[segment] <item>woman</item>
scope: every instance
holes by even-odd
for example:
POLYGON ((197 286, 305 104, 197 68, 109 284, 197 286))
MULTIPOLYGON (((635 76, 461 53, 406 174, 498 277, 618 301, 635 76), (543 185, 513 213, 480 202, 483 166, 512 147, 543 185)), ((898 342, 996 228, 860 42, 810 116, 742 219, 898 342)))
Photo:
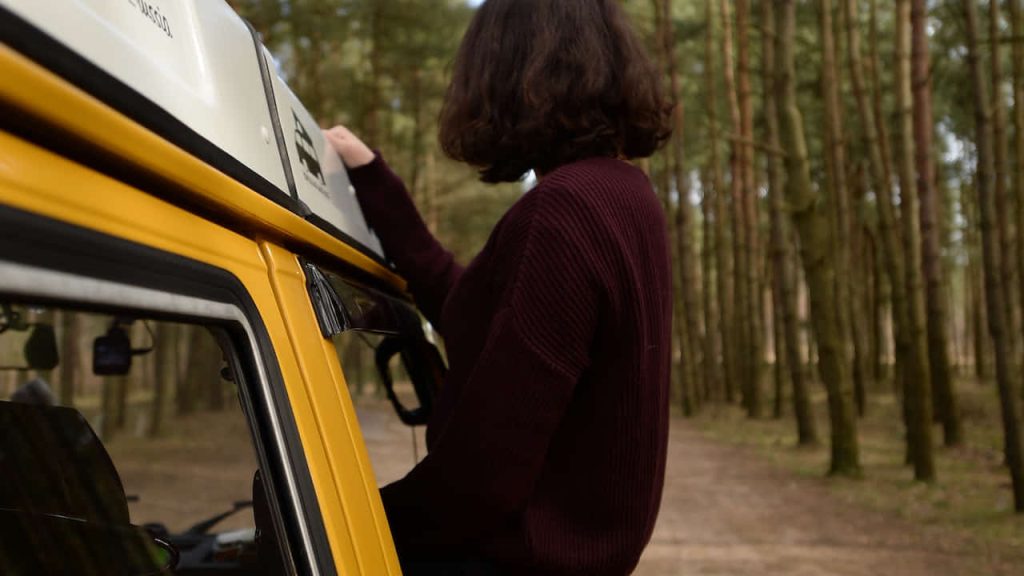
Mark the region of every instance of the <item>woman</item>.
POLYGON ((669 248, 662 208, 644 173, 623 160, 651 155, 667 137, 668 108, 660 95, 658 77, 615 0, 488 0, 478 10, 459 50, 440 120, 440 141, 447 155, 477 167, 484 182, 516 181, 533 168, 541 181, 502 217, 481 253, 465 269, 431 236, 401 183, 381 159, 342 126, 326 134, 345 162, 367 218, 424 313, 445 339, 450 367, 426 434, 430 454, 405 477, 380 491, 398 552, 406 574, 627 574, 634 568, 654 526, 662 489, 667 435, 671 300, 669 248))

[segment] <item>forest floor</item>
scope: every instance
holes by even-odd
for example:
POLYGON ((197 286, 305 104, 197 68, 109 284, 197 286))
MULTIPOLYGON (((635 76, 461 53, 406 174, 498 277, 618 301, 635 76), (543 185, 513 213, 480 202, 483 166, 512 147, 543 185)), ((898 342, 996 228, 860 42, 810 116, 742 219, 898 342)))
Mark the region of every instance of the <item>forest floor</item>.
MULTIPOLYGON (((866 475, 864 480, 828 480, 822 475, 827 459, 827 448, 795 449, 789 441, 789 420, 743 423, 738 409, 726 408, 690 421, 674 417, 671 428, 666 483, 657 526, 635 574, 642 576, 707 575, 810 576, 874 576, 881 573, 902 576, 994 576, 1024 574, 1024 521, 998 508, 998 497, 981 479, 952 475, 953 489, 962 491, 959 482, 971 482, 994 502, 991 512, 975 512, 981 527, 955 523, 946 516, 920 511, 958 506, 942 505, 948 494, 940 488, 923 487, 903 478, 902 465, 894 465, 892 474, 876 474, 891 447, 874 439, 882 433, 869 426, 862 427, 866 475)), ((370 398, 357 399, 359 416, 378 479, 382 484, 402 476, 413 463, 412 432, 397 422, 386 403, 370 398)), ((422 432, 417 432, 418 455, 423 457, 422 432)), ((950 469, 949 463, 940 458, 940 474, 950 469)), ((875 419, 884 420, 886 409, 876 409, 875 419)), ((821 421, 818 433, 827 438, 827 429, 821 421)))

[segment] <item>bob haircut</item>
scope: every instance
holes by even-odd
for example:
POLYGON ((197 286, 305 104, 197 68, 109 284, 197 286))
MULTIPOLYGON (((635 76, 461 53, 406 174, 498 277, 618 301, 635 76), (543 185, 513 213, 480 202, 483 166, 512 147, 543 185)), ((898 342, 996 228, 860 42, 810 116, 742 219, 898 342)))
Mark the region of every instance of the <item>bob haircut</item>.
POLYGON ((668 138, 671 107, 663 98, 660 78, 616 0, 487 0, 477 11, 460 46, 440 118, 439 142, 448 157, 479 167, 482 181, 491 183, 517 181, 532 168, 542 175, 564 164, 590 157, 619 157, 631 159, 649 156, 668 138))

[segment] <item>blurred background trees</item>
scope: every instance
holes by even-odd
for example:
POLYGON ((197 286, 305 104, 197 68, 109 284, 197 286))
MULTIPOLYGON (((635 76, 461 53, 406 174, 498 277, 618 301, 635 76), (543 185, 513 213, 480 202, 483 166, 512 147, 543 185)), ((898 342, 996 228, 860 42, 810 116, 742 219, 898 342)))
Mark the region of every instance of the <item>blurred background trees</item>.
MULTIPOLYGON (((1024 50, 1020 0, 632 0, 621 2, 648 44, 675 102, 673 140, 644 165, 664 203, 677 267, 673 396, 681 414, 724 419, 735 412, 752 421, 789 418, 792 443, 814 445, 828 429, 828 471, 855 477, 864 471, 865 436, 903 445, 900 458, 915 479, 943 482, 936 459, 954 455, 965 446, 998 452, 1018 511, 1024 510, 1024 479, 1020 442, 1024 241, 1024 50)), ((436 124, 452 59, 475 7, 463 0, 233 0, 231 4, 259 30, 291 85, 323 125, 345 123, 381 150, 408 184, 429 225, 464 262, 480 249, 494 223, 527 185, 483 186, 471 169, 445 160, 436 143, 436 124)))

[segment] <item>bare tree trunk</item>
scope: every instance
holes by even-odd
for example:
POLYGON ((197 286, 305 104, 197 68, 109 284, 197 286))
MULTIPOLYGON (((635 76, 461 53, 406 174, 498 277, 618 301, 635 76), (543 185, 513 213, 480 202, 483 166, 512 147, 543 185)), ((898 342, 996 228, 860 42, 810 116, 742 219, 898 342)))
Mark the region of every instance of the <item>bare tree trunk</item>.
POLYGON ((370 66, 371 76, 369 80, 369 86, 368 105, 365 117, 364 133, 366 141, 372 146, 380 147, 382 143, 382 132, 380 126, 381 94, 380 79, 381 73, 380 48, 382 32, 384 24, 383 19, 383 6, 381 2, 372 2, 370 9, 370 51, 368 59, 370 66))
POLYGON ((775 4, 779 33, 776 49, 777 92, 783 149, 786 153, 787 180, 786 193, 800 238, 800 249, 811 301, 811 316, 818 348, 820 373, 827 389, 831 432, 831 459, 829 473, 836 475, 860 475, 858 443, 848 362, 845 355, 835 303, 834 270, 834 256, 829 249, 832 243, 828 216, 822 212, 812 187, 802 117, 796 98, 795 67, 793 49, 795 22, 795 0, 777 0, 775 4))
POLYGON ((1024 43, 1021 39, 1024 35, 1024 24, 1022 20, 1020 0, 1009 0, 1012 41, 1012 60, 1014 107, 1013 113, 1015 162, 1013 184, 1013 201, 1015 202, 1016 228, 1016 273, 1018 297, 1022 315, 1024 315, 1024 43))
POLYGON ((198 337, 196 333, 201 329, 195 326, 181 326, 178 336, 180 344, 179 371, 184 376, 177 380, 175 390, 175 402, 176 412, 179 416, 189 414, 195 410, 195 395, 194 391, 197 383, 192 380, 194 373, 192 366, 197 355, 198 344, 196 342, 198 337))
POLYGON ((127 375, 111 378, 116 383, 115 390, 115 409, 114 428, 118 430, 124 430, 127 422, 127 398, 130 379, 127 375))
MULTIPOLYGON (((773 267, 774 321, 778 326, 776 330, 776 366, 788 366, 793 391, 792 398, 799 445, 812 445, 817 443, 817 433, 807 388, 804 365, 800 353, 798 320, 796 310, 795 295, 792 286, 793 273, 791 269, 792 256, 784 211, 784 180, 778 166, 778 161, 773 155, 766 155, 769 186, 768 190, 770 210, 770 238, 773 267)), ((763 46, 765 85, 764 118, 768 144, 775 149, 782 149, 779 134, 779 110, 777 102, 776 44, 781 40, 777 37, 775 15, 770 2, 763 2, 762 23, 765 40, 763 46)), ((779 385, 776 394, 776 417, 781 416, 782 391, 779 385)), ((785 376, 781 374, 776 377, 781 382, 785 376)))
POLYGON ((109 376, 103 378, 102 382, 101 401, 101 418, 100 435, 105 443, 114 437, 115 432, 119 429, 118 422, 118 394, 124 383, 124 377, 115 377, 109 376))
MULTIPOLYGON (((787 375, 784 327, 784 312, 785 306, 781 284, 787 280, 782 277, 785 263, 779 261, 779 247, 776 243, 776 235, 782 231, 776 229, 781 218, 776 212, 773 201, 783 194, 783 182, 778 167, 778 160, 772 152, 764 155, 768 182, 770 234, 769 238, 772 266, 772 286, 771 293, 772 313, 773 371, 774 393, 773 397, 772 418, 782 419, 787 375)), ((763 105, 762 113, 766 144, 773 149, 779 149, 777 113, 773 88, 774 78, 774 50, 775 34, 774 13, 770 2, 761 2, 762 67, 763 105)))
POLYGON ((982 385, 989 377, 990 339, 987 328, 988 324, 984 298, 983 269, 979 268, 979 263, 983 258, 979 240, 980 220, 977 206, 976 187, 965 183, 961 185, 960 200, 961 211, 964 218, 964 239, 967 256, 965 274, 965 305, 969 319, 970 336, 975 376, 982 385))
MULTIPOLYGON (((735 313, 735 327, 730 332, 736 352, 733 358, 736 369, 736 382, 746 405, 750 394, 746 388, 749 381, 748 375, 749 349, 747 344, 751 331, 750 320, 745 302, 746 288, 744 249, 746 245, 743 204, 744 187, 743 172, 743 147, 735 137, 731 140, 730 163, 730 184, 732 244, 732 276, 733 298, 729 305, 735 313)), ((735 135, 742 134, 740 107, 736 89, 732 43, 732 24, 728 0, 720 0, 723 33, 722 42, 725 89, 729 106, 731 131, 735 135)), ((735 393, 736 387, 729 391, 735 393)))
POLYGON ((926 286, 927 312, 927 343, 931 380, 934 388, 936 415, 942 420, 945 446, 953 446, 961 443, 962 435, 959 406, 953 385, 950 367, 948 328, 943 282, 942 261, 938 221, 938 201, 934 175, 932 143, 933 118, 932 113, 929 47, 928 43, 926 4, 924 0, 912 0, 912 43, 913 129, 916 145, 917 189, 920 199, 920 229, 922 240, 922 257, 926 286))
MULTIPOLYGON (((679 280, 673 283, 673 327, 675 334, 674 340, 679 352, 679 361, 675 368, 678 381, 678 395, 684 415, 691 416, 696 412, 697 406, 695 391, 696 359, 694 355, 695 345, 692 339, 692 333, 687 324, 689 316, 684 295, 686 288, 679 280)), ((658 186, 666 215, 669 221, 673 258, 673 270, 680 278, 686 276, 686 271, 681 269, 684 265, 685 257, 681 251, 684 243, 679 238, 683 231, 680 227, 678 218, 674 216, 672 201, 672 183, 677 150, 675 142, 671 142, 670 148, 662 154, 663 166, 657 177, 658 186)), ((667 22, 669 0, 652 0, 652 9, 655 16, 656 50, 659 70, 664 73, 668 72, 669 51, 673 47, 668 39, 669 33, 667 22)), ((673 123, 681 121, 681 109, 677 106, 673 113, 673 123)))
POLYGON ((749 0, 735 0, 737 39, 737 87, 740 118, 740 135, 742 139, 739 148, 743 184, 739 209, 741 224, 744 228, 741 258, 744 284, 742 310, 746 317, 747 333, 744 337, 746 348, 743 364, 745 373, 745 390, 744 403, 751 418, 760 418, 762 411, 760 376, 762 355, 761 298, 759 274, 759 235, 756 204, 757 197, 754 164, 754 149, 753 108, 751 96, 749 62, 749 0))
POLYGON ((704 376, 704 400, 709 402, 718 399, 722 384, 719 343, 720 339, 719 314, 717 308, 718 288, 715 270, 716 266, 713 221, 717 216, 714 211, 714 195, 720 193, 712 177, 708 173, 712 170, 706 170, 703 179, 701 204, 703 220, 702 225, 703 240, 701 258, 703 270, 702 279, 705 329, 703 358, 704 376))
POLYGON ((179 366, 177 359, 178 336, 176 326, 169 323, 160 323, 157 328, 156 335, 156 347, 154 359, 156 372, 154 382, 154 392, 149 415, 147 435, 155 438, 161 434, 166 393, 175 387, 179 374, 179 366))
POLYGON ((701 317, 700 313, 701 299, 697 291, 698 286, 693 245, 693 216, 690 201, 690 186, 685 167, 684 137, 685 133, 683 98, 676 59, 674 31, 671 16, 671 0, 661 0, 663 36, 665 61, 670 81, 670 89, 675 102, 673 110, 673 132, 670 143, 671 165, 678 200, 675 210, 675 221, 677 250, 679 261, 679 279, 682 293, 686 338, 689 349, 688 354, 692 364, 684 368, 690 371, 692 400, 695 408, 699 408, 700 396, 697 390, 697 383, 700 379, 700 373, 697 369, 703 362, 701 358, 701 317))
MULTIPOLYGON (((851 288, 853 228, 850 205, 851 195, 846 176, 847 170, 838 77, 836 70, 836 52, 832 18, 832 0, 820 0, 819 7, 820 23, 820 35, 822 43, 822 89, 825 106, 826 177, 826 190, 835 210, 837 228, 836 241, 836 305, 843 340, 853 342, 852 359, 854 389, 858 392, 864 390, 866 370, 862 364, 867 352, 862 349, 863 331, 862 312, 851 288)), ((849 357, 851 352, 844 351, 849 357)))
MULTIPOLYGON (((861 122, 861 135, 869 160, 870 187, 875 191, 879 225, 878 232, 881 252, 889 281, 893 330, 895 338, 895 360, 897 374, 902 374, 903 360, 910 357, 909 332, 905 325, 909 322, 906 295, 903 256, 896 234, 895 211, 892 198, 891 175, 887 160, 888 154, 884 148, 888 138, 879 131, 885 125, 877 119, 880 114, 880 98, 873 108, 868 98, 861 57, 860 34, 857 24, 858 18, 857 0, 844 0, 848 39, 847 47, 851 84, 861 122)), ((874 1, 872 0, 872 13, 874 13, 874 1)), ((873 84, 877 85, 877 78, 873 84)))
POLYGON ((989 331, 994 342, 996 371, 1004 432, 1004 443, 1006 462, 1010 472, 1016 512, 1024 512, 1024 465, 1019 424, 1020 418, 1017 389, 1018 381, 1010 366, 1009 357, 1011 351, 1005 333, 1006 304, 1003 298, 1004 286, 998 274, 1000 259, 995 220, 994 183, 994 169, 987 88, 979 62, 977 33, 978 25, 976 0, 962 0, 966 23, 968 59, 974 94, 978 179, 977 187, 980 218, 984 273, 989 331))
POLYGON ((63 330, 61 345, 60 372, 60 385, 59 389, 60 399, 60 405, 73 408, 75 390, 80 386, 79 377, 82 368, 81 341, 81 322, 77 312, 66 310, 61 313, 62 326, 63 330))
POLYGON ((714 193, 714 206, 713 239, 716 269, 716 291, 719 316, 719 331, 715 336, 720 342, 722 366, 721 372, 723 397, 728 401, 733 401, 735 386, 735 338, 734 317, 732 309, 733 295, 733 277, 731 252, 728 245, 726 197, 719 151, 720 138, 717 109, 718 98, 715 77, 716 66, 714 36, 715 27, 714 0, 705 0, 706 23, 708 31, 705 48, 705 85, 708 101, 707 111, 710 136, 710 169, 714 193))
POLYGON ((896 80, 900 135, 897 173, 901 192, 902 229, 908 306, 911 353, 907 367, 905 383, 905 402, 909 419, 907 423, 909 456, 914 466, 915 478, 920 481, 934 481, 935 472, 931 432, 932 416, 930 381, 924 313, 923 282, 921 270, 921 245, 917 191, 915 184, 913 125, 913 106, 911 80, 911 6, 909 0, 896 0, 896 49, 897 55, 896 80))
POLYGON ((1019 368, 1020 340, 1020 327, 1017 302, 1018 289, 1013 234, 1010 218, 1012 202, 1007 187, 1008 175, 1007 162, 1006 109, 1003 96, 1002 50, 1000 41, 1001 22, 1000 2, 994 0, 990 2, 989 38, 991 55, 990 61, 992 80, 992 102, 991 106, 994 160, 994 199, 996 211, 996 225, 1000 244, 1001 264, 1001 273, 1006 319, 1006 335, 1011 357, 1009 361, 1015 371, 1019 368))
POLYGON ((880 248, 877 234, 869 236, 869 251, 871 263, 872 279, 872 356, 873 360, 872 373, 873 379, 877 382, 883 382, 888 376, 887 363, 890 351, 886 319, 892 317, 889 312, 890 304, 889 286, 886 280, 884 258, 879 254, 880 248))

